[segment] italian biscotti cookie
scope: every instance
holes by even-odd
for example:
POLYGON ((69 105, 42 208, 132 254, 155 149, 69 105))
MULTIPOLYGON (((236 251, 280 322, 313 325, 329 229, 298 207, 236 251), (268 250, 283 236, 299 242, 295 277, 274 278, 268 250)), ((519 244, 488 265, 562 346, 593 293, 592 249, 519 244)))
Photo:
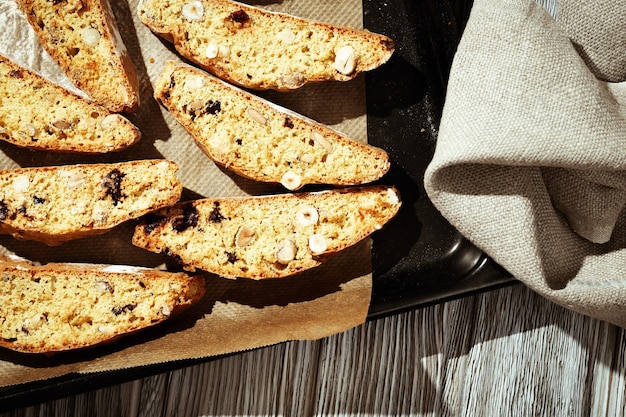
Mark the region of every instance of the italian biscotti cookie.
POLYGON ((127 162, 107 164, 89 164, 4 170, 0 171, 0 233, 10 234, 19 239, 40 241, 49 245, 57 245, 70 240, 103 233, 128 220, 139 217, 151 211, 174 204, 179 200, 182 190, 182 185, 176 176, 177 164, 166 160, 139 160, 127 162))
POLYGON ((357 30, 299 18, 282 13, 271 12, 229 0, 141 0, 138 9, 140 20, 155 33, 172 42, 180 54, 221 78, 247 88, 258 89, 292 90, 300 87, 307 83, 332 80, 347 81, 362 72, 371 70, 385 63, 394 52, 394 43, 390 38, 364 30, 357 30))
POLYGON ((113 13, 107 0, 17 0, 20 6, 48 54, 55 60, 73 83, 93 100, 113 112, 131 112, 136 110, 139 105, 139 83, 134 65, 123 42, 113 13))
POLYGON ((20 66, 0 54, 0 92, 2 96, 0 103, 0 138, 17 146, 38 150, 65 152, 94 153, 103 153, 122 150, 140 140, 140 132, 130 121, 118 114, 109 112, 106 108, 82 98, 47 80, 36 73, 20 66))
POLYGON ((207 156, 217 163, 241 175, 258 181, 281 183, 288 189, 295 190, 306 184, 359 185, 375 181, 388 171, 390 163, 387 153, 383 150, 351 139, 334 130, 282 108, 214 77, 200 69, 185 64, 168 61, 154 87, 154 96, 178 121, 191 135, 207 156))
POLYGON ((200 300, 205 292, 204 277, 144 268, 114 265, 54 263, 39 265, 22 259, 0 256, 0 333, 0 346, 24 353, 48 353, 88 347, 108 342, 157 324, 179 314, 200 300))
POLYGON ((134 245, 158 253, 164 253, 174 258, 189 270, 201 269, 228 278, 239 277, 257 279, 285 277, 318 266, 331 256, 359 242, 383 226, 395 216, 401 204, 397 191, 393 187, 381 186, 370 186, 309 193, 285 194, 253 197, 205 199, 181 203, 146 216, 136 228, 132 241, 134 245))

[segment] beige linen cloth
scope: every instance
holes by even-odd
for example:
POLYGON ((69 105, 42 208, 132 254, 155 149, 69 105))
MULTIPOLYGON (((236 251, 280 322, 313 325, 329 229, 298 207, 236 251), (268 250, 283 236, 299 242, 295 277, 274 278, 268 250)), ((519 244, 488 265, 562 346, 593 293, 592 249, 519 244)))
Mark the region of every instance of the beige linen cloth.
POLYGON ((555 13, 551 14, 532 0, 476 0, 453 62, 435 155, 425 174, 426 191, 436 207, 462 233, 518 279, 547 298, 576 311, 626 327, 626 226, 624 212, 626 200, 626 85, 626 2, 602 0, 580 2, 574 0, 558 1, 555 13))

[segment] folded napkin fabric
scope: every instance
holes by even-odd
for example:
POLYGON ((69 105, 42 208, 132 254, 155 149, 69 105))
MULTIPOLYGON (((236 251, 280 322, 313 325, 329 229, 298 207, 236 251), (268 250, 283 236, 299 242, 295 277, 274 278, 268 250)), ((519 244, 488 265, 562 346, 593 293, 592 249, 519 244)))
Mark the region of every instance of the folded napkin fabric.
POLYGON ((432 202, 456 228, 518 279, 547 298, 576 311, 626 327, 626 97, 626 33, 622 27, 626 17, 626 7, 620 2, 599 1, 579 2, 572 0, 558 2, 556 19, 534 0, 475 0, 452 66, 435 154, 425 173, 425 188, 432 202))

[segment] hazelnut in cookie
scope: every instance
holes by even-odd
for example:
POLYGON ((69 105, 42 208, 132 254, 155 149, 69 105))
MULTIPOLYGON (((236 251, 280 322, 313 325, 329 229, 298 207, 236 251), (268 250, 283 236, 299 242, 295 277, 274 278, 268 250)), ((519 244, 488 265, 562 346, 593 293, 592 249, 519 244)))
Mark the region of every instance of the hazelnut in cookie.
POLYGON ((139 129, 123 116, 109 111, 104 107, 78 96, 47 80, 36 73, 20 66, 0 54, 0 79, 2 83, 2 98, 0 102, 0 138, 17 146, 30 149, 48 151, 97 154, 123 150, 138 141, 141 135, 139 129))
POLYGON ((279 183, 289 190, 296 190, 307 184, 358 185, 372 182, 382 177, 390 167, 389 155, 382 149, 351 139, 336 131, 240 89, 190 65, 168 61, 154 87, 154 96, 191 135, 205 154, 215 162, 243 176, 257 181, 279 183))
POLYGON ((89 347, 111 341, 165 321, 178 315, 199 301, 205 292, 204 277, 131 266, 64 263, 51 263, 39 265, 21 258, 0 255, 0 273, 2 277, 0 284, 0 347, 26 353, 49 353, 89 347))
POLYGON ((291 193, 268 196, 205 199, 181 203, 145 216, 135 230, 132 244, 145 249, 171 256, 189 270, 201 269, 228 278, 245 278, 258 279, 286 277, 320 265, 334 255, 356 244, 381 228, 397 214, 401 204, 396 188, 385 186, 366 186, 307 193, 291 193))
POLYGON ((124 222, 141 216, 151 211, 174 204, 179 200, 182 190, 182 185, 176 176, 177 164, 166 160, 138 160, 129 162, 56 166, 0 170, 0 234, 10 234, 19 239, 34 240, 53 246, 75 239, 103 233, 124 222))
POLYGON ((269 11, 230 0, 140 0, 138 11, 141 21, 155 33, 172 42, 180 54, 221 78, 246 88, 255 89, 294 90, 310 82, 350 80, 360 73, 374 69, 388 61, 395 49, 394 43, 389 37, 368 31, 336 26, 269 11))
POLYGON ((49 55, 56 61, 76 87, 85 92, 92 100, 114 112, 133 112, 139 107, 139 82, 135 67, 123 42, 115 17, 107 0, 18 0, 20 7, 49 55))

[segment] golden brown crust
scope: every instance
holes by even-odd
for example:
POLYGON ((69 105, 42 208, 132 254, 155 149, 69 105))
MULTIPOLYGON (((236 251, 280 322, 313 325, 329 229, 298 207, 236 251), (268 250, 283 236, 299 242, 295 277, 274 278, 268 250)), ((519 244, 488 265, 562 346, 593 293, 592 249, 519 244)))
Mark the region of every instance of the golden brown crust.
POLYGON ((114 112, 133 112, 139 107, 139 81, 133 64, 119 34, 116 22, 107 0, 66 0, 58 1, 36 0, 19 0, 19 4, 47 52, 59 65, 74 84, 96 102, 114 112))
POLYGON ((385 63, 391 56, 395 49, 393 41, 388 37, 368 31, 336 26, 269 11, 228 0, 140 0, 138 11, 141 21, 153 31, 171 42, 182 55, 221 78, 238 85, 253 89, 293 90, 311 82, 330 81, 348 81, 361 72, 372 70, 385 63))
POLYGON ((270 196, 239 198, 205 199, 182 203, 147 216, 136 228, 133 238, 133 245, 155 252, 168 254, 190 270, 197 268, 230 278, 238 277, 255 279, 274 278, 289 276, 320 265, 331 256, 359 242, 383 226, 395 216, 401 205, 397 191, 393 187, 381 186, 371 186, 310 193, 285 194, 270 196))
POLYGON ((204 277, 128 266, 57 263, 38 265, 23 259, 17 260, 0 255, 0 274, 2 278, 0 289, 0 315, 3 319, 0 326, 0 346, 24 353, 47 353, 88 347, 111 341, 157 324, 183 312, 201 299, 205 291, 204 277))
POLYGON ((155 98, 167 108, 195 140, 198 145, 213 161, 241 175, 258 181, 281 183, 289 189, 294 190, 306 184, 359 185, 375 181, 384 175, 390 167, 389 157, 384 150, 349 138, 334 130, 278 106, 220 80, 201 70, 185 64, 168 61, 154 87, 155 98))
POLYGON ((78 96, 47 80, 36 73, 20 66, 0 54, 0 76, 3 97, 0 103, 0 138, 17 146, 31 149, 62 152, 93 153, 104 153, 122 150, 135 143, 140 139, 140 131, 127 119, 118 114, 113 114, 103 107, 78 96))
POLYGON ((126 221, 177 202, 182 192, 182 185, 176 177, 177 165, 168 160, 139 160, 112 164, 93 164, 14 169, 0 171, 0 233, 10 234, 19 239, 40 241, 49 245, 58 245, 67 241, 106 232, 126 221))

